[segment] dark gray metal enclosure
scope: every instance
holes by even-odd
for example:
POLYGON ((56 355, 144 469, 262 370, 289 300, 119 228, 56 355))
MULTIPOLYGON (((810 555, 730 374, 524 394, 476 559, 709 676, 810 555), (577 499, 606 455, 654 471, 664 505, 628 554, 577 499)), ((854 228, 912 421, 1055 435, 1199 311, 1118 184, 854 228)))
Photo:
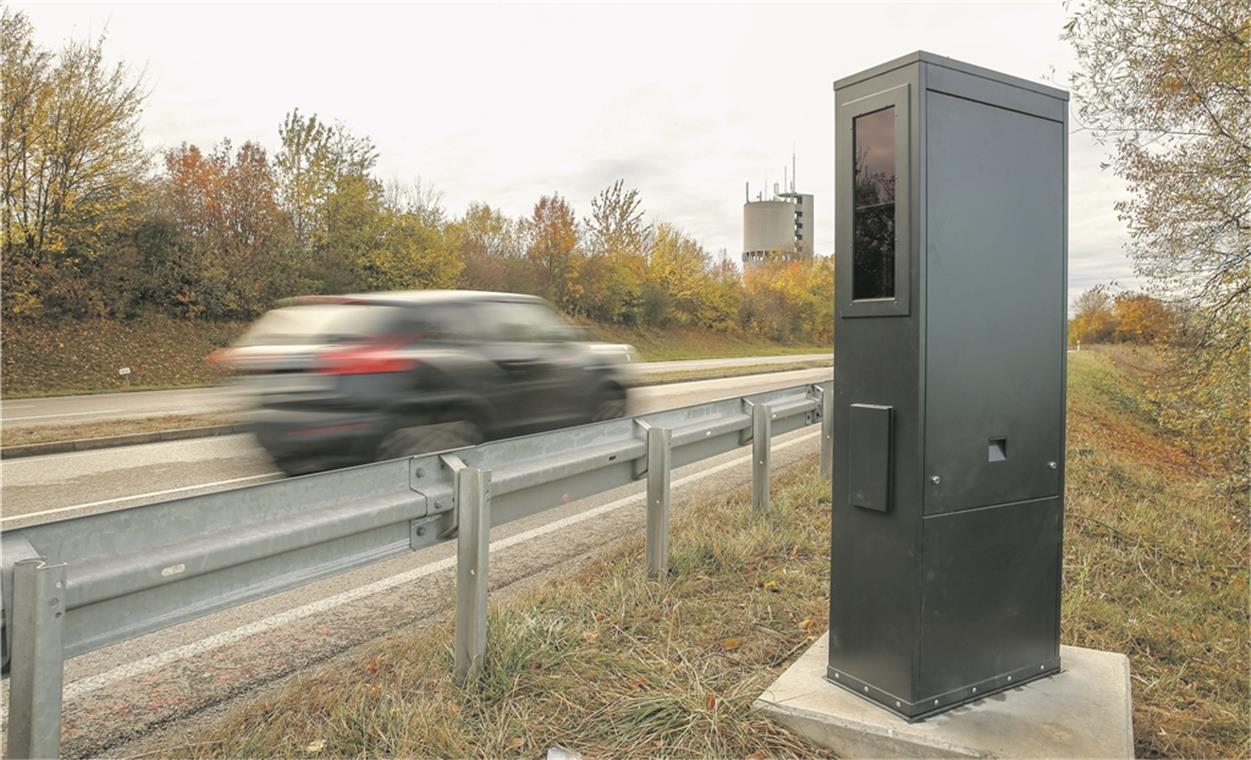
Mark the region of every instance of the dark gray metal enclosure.
POLYGON ((912 720, 1059 670, 1059 620, 1064 461, 1067 219, 1067 93, 920 51, 836 82, 836 288, 833 510, 829 679, 912 720))

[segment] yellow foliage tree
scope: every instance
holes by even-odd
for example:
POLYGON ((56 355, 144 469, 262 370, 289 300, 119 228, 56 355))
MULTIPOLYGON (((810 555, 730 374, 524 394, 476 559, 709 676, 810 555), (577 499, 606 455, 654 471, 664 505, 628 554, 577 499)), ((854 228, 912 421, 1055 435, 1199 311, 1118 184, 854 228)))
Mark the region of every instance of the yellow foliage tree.
POLYGON ((11 316, 35 316, 45 312, 78 314, 98 308, 102 295, 78 283, 114 245, 138 224, 145 196, 148 154, 142 146, 138 124, 144 98, 141 79, 130 76, 123 65, 109 66, 104 61, 103 39, 68 42, 56 56, 34 44, 32 27, 24 14, 5 7, 0 13, 0 181, 3 185, 3 207, 0 211, 0 245, 5 273, 4 311, 11 316))
POLYGON ((1146 294, 1136 293, 1124 293, 1116 296, 1113 303, 1116 321, 1116 337, 1118 341, 1142 344, 1153 344, 1171 335, 1174 320, 1172 314, 1163 302, 1146 294))
POLYGON ((1090 344, 1108 342, 1114 338, 1117 327, 1117 317, 1112 297, 1099 285, 1080 294, 1075 304, 1075 313, 1069 325, 1069 342, 1090 344))
POLYGON ((832 340, 833 320, 833 257, 818 257, 811 262, 776 260, 767 261, 748 269, 744 279, 744 317, 748 325, 755 331, 779 341, 802 340, 824 342, 832 340))

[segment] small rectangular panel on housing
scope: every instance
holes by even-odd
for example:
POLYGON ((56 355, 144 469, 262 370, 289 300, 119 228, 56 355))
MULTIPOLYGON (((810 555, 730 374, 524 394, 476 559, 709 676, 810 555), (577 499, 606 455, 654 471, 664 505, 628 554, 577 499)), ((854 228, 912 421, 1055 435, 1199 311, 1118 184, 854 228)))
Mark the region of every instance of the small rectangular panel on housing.
POLYGON ((891 407, 865 404, 851 404, 849 417, 850 429, 848 452, 849 462, 849 495, 852 506, 885 512, 890 508, 890 483, 892 450, 891 407))

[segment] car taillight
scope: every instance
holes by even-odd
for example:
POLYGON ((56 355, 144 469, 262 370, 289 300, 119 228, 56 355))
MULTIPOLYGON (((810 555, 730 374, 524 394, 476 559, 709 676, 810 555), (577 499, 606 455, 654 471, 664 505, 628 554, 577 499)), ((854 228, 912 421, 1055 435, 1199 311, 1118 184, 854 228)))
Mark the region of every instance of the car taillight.
POLYGON ((212 366, 227 370, 232 369, 232 351, 228 348, 218 348, 205 357, 205 362, 212 366))
POLYGON ((418 360, 403 355, 398 352, 402 344, 358 344, 321 352, 317 357, 316 371, 321 374, 340 375, 387 373, 408 371, 417 365, 418 360))

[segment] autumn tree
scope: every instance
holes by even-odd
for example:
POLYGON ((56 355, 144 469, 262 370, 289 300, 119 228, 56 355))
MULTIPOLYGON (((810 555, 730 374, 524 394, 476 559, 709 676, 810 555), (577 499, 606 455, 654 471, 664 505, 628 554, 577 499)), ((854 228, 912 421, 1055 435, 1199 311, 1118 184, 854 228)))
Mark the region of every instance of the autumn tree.
MULTIPOLYGON (((183 315, 222 318, 250 318, 269 308, 278 297, 292 294, 291 228, 289 217, 278 201, 277 183, 264 148, 248 141, 236 151, 226 139, 206 155, 198 147, 185 144, 164 154, 166 173, 159 191, 157 218, 169 221, 171 232, 144 241, 143 250, 147 266, 157 276, 161 294, 172 301, 183 315)), ((158 232, 152 221, 145 229, 150 234, 158 232)))
POLYGON ((388 290, 449 288, 455 285, 463 267, 456 238, 444 220, 444 214, 435 194, 419 185, 414 187, 389 189, 387 202, 375 224, 378 230, 374 239, 356 247, 358 251, 355 265, 367 290, 388 290))
POLYGON ((738 268, 723 249, 710 269, 711 290, 709 298, 705 304, 705 322, 708 327, 720 331, 736 330, 740 328, 739 316, 744 296, 741 276, 738 268))
POLYGON ((1117 295, 1113 301, 1116 324, 1116 337, 1117 341, 1149 345, 1171 338, 1174 324, 1174 316, 1167 305, 1158 299, 1144 293, 1123 293, 1117 295))
POLYGON ((592 214, 585 222, 589 255, 583 272, 584 302, 588 315, 599 321, 634 324, 643 320, 645 276, 648 250, 652 233, 651 226, 643 223, 644 214, 638 190, 624 188, 624 180, 618 180, 591 200, 592 214))
POLYGON ((516 290, 530 293, 537 288, 530 274, 520 238, 519 224, 505 214, 482 203, 471 203, 462 217, 450 225, 448 233, 456 243, 463 266, 459 282, 461 287, 495 291, 516 290))
POLYGON ((558 194, 540 197, 529 217, 521 222, 526 242, 526 256, 538 274, 543 294, 569 313, 577 313, 582 289, 580 278, 584 257, 579 245, 578 225, 573 212, 567 201, 558 194))
POLYGON ((661 223, 656 230, 655 238, 650 250, 646 275, 646 299, 645 312, 648 324, 659 326, 674 324, 686 326, 705 326, 712 317, 706 310, 706 305, 712 303, 714 285, 710 275, 711 259, 699 243, 671 224, 661 223))
POLYGON ((377 161, 377 150, 370 138, 354 136, 342 124, 327 124, 316 115, 306 116, 296 109, 287 114, 279 129, 280 149, 274 161, 283 206, 290 212, 297 243, 306 253, 324 249, 327 236, 333 234, 329 227, 330 207, 334 194, 341 191, 356 193, 360 190, 359 181, 369 176, 377 161))
POLYGON ((768 260, 748 269, 744 276, 743 320, 754 332, 779 341, 829 342, 832 338, 833 318, 833 257, 818 257, 810 261, 768 260))
POLYGON ((1113 299, 1102 286, 1097 286, 1082 293, 1074 302, 1074 314, 1069 326, 1069 341, 1075 343, 1103 343, 1112 340, 1116 333, 1118 324, 1113 299))
POLYGON ((369 257, 375 251, 389 224, 389 214, 384 202, 382 185, 372 177, 356 173, 346 173, 336 178, 333 188, 318 211, 317 240, 305 265, 317 292, 343 293, 378 287, 378 277, 370 273, 369 257))
POLYGON ((24 14, 5 7, 0 13, 0 177, 3 184, 3 208, 0 217, 5 285, 4 312, 11 316, 32 316, 44 313, 87 314, 103 310, 103 294, 89 282, 92 273, 110 265, 103 260, 138 222, 144 197, 148 158, 140 139, 139 120, 145 96, 140 77, 131 75, 123 64, 110 65, 104 60, 104 38, 69 42, 55 55, 33 42, 32 27, 24 14))
POLYGON ((647 246, 652 227, 643 223, 644 215, 641 198, 637 189, 625 189, 623 180, 619 179, 591 200, 592 215, 585 222, 589 251, 592 255, 622 253, 642 254, 647 246))
POLYGON ((1091 0, 1082 4, 1065 29, 1081 67, 1072 82, 1081 126, 1109 148, 1112 168, 1127 181, 1131 196, 1117 206, 1132 235, 1128 251, 1153 296, 1180 306, 1186 315, 1169 352, 1168 393, 1191 398, 1189 404, 1162 404, 1163 409, 1203 409, 1203 413, 1172 420, 1198 446, 1215 446, 1226 460, 1245 468, 1246 442, 1251 432, 1245 401, 1251 391, 1247 372, 1251 361, 1251 60, 1251 18, 1245 0, 1091 0))
POLYGON ((834 256, 821 257, 817 256, 810 264, 807 270, 804 286, 806 294, 808 327, 805 337, 809 342, 832 345, 834 324, 834 256))

